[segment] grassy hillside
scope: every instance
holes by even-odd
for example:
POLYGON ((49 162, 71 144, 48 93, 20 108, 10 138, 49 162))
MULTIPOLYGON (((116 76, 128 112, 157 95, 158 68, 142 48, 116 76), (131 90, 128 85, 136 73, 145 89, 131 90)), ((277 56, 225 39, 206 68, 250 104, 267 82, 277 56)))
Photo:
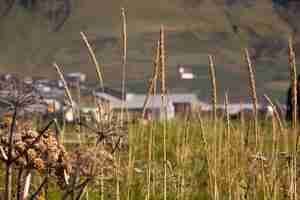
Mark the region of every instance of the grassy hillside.
POLYGON ((145 87, 145 81, 151 72, 154 43, 157 38, 160 25, 165 24, 167 32, 167 44, 169 86, 177 91, 193 91, 198 93, 202 96, 206 96, 208 88, 207 67, 207 54, 214 54, 216 58, 217 70, 221 94, 227 89, 236 96, 245 94, 247 85, 246 70, 241 52, 242 48, 249 47, 253 56, 256 68, 259 91, 263 93, 271 93, 277 97, 282 97, 282 92, 286 89, 288 74, 286 50, 286 39, 293 29, 295 23, 285 18, 272 7, 271 1, 267 0, 254 1, 250 4, 245 3, 227 4, 225 0, 191 0, 187 1, 179 0, 159 0, 145 1, 133 0, 129 1, 121 0, 108 1, 90 0, 81 1, 74 0, 72 14, 61 30, 57 32, 52 32, 48 21, 37 14, 21 8, 15 7, 9 15, 0 19, 0 72, 19 72, 31 75, 55 76, 51 63, 55 61, 63 66, 65 71, 82 71, 89 75, 90 81, 95 79, 94 67, 80 38, 79 31, 86 32, 97 53, 97 57, 104 67, 105 83, 113 87, 119 87, 121 82, 120 60, 120 7, 126 7, 128 15, 128 85, 132 91, 143 91, 145 87), (176 70, 177 64, 185 64, 197 66, 197 79, 191 82, 186 81, 179 85, 176 70))

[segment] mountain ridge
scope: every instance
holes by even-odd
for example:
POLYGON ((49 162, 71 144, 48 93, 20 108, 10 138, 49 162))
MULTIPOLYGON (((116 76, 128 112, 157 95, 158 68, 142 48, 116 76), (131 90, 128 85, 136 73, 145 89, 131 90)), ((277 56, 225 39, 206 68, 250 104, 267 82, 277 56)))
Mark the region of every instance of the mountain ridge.
POLYGON ((146 81, 151 75, 152 62, 155 42, 158 38, 159 26, 164 23, 166 30, 166 40, 169 86, 175 91, 186 91, 195 92, 202 96, 206 96, 210 89, 207 74, 208 54, 213 54, 216 59, 217 72, 220 85, 220 93, 227 89, 231 90, 238 95, 245 95, 247 84, 247 73, 245 69, 242 51, 245 47, 249 48, 255 65, 258 90, 262 93, 271 93, 276 97, 282 98, 286 88, 278 87, 287 83, 288 75, 287 52, 287 38, 294 33, 296 53, 300 47, 297 30, 298 26, 294 19, 293 14, 282 8, 275 8, 269 0, 236 2, 225 0, 192 0, 188 1, 178 0, 171 1, 167 0, 162 1, 154 0, 150 2, 134 0, 130 1, 116 0, 112 2, 91 0, 81 1, 75 0, 73 4, 73 9, 71 15, 59 31, 53 32, 49 27, 49 23, 37 13, 32 13, 21 7, 14 7, 7 16, 0 19, 0 42, 0 72, 18 72, 30 75, 41 75, 52 78, 57 76, 51 64, 55 61, 60 64, 65 72, 80 71, 87 73, 91 81, 96 79, 94 67, 90 59, 86 48, 81 40, 79 32, 84 31, 87 35, 103 68, 106 85, 116 88, 120 87, 121 77, 120 70, 121 66, 120 33, 121 27, 120 8, 125 7, 127 12, 128 30, 128 44, 127 85, 129 89, 138 92, 145 91, 146 81), (197 73, 200 78, 189 83, 178 79, 177 68, 178 64, 197 65, 197 73), (180 86, 177 81, 182 81, 180 86))

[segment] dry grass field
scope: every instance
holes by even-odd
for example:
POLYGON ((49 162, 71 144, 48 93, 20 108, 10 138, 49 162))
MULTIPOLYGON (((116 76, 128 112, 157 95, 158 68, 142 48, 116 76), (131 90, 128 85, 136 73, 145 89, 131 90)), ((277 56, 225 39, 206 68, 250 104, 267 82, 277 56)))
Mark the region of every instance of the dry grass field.
MULTIPOLYGON (((247 13, 251 11, 243 7, 235 11, 244 13, 240 23, 248 26, 244 29, 262 24, 264 28, 254 33, 261 38, 265 35, 277 36, 278 40, 283 40, 286 50, 285 54, 276 54, 279 60, 272 60, 273 66, 268 66, 268 51, 262 51, 258 60, 253 56, 257 53, 248 44, 247 32, 239 39, 232 37, 231 29, 226 25, 228 21, 220 13, 221 1, 202 1, 206 9, 197 4, 184 4, 188 10, 199 9, 205 14, 198 24, 198 12, 193 13, 188 27, 183 26, 183 11, 179 8, 182 2, 178 0, 171 6, 169 1, 161 1, 145 3, 137 0, 131 1, 129 9, 120 9, 122 5, 130 1, 91 4, 92 0, 80 3, 75 1, 75 16, 71 18, 61 32, 51 33, 47 30, 45 22, 34 20, 32 15, 17 9, 6 17, 17 22, 21 25, 14 28, 8 20, 0 22, 6 28, 0 35, 8 48, 0 50, 4 71, 20 69, 18 64, 24 64, 24 73, 39 71, 42 75, 56 77, 62 81, 66 96, 66 103, 72 111, 77 120, 70 124, 55 118, 46 119, 30 116, 26 119, 19 118, 18 113, 37 100, 23 85, 14 87, 8 99, 12 109, 12 114, 3 118, 0 131, 0 199, 30 199, 35 200, 70 199, 74 200, 89 199, 165 200, 170 199, 186 200, 195 199, 233 199, 242 200, 265 199, 279 200, 286 199, 295 200, 299 199, 299 123, 297 109, 293 109, 292 122, 287 122, 281 112, 274 104, 282 89, 276 94, 277 88, 285 81, 293 87, 293 107, 298 108, 297 91, 296 40, 292 37, 287 37, 289 30, 285 25, 275 28, 268 26, 262 18, 250 20, 247 13), (65 81, 63 71, 76 71, 85 72, 102 87, 106 85, 118 85, 122 90, 122 100, 128 87, 135 87, 149 96, 161 93, 162 102, 161 108, 163 119, 146 121, 144 117, 148 101, 144 105, 141 117, 133 121, 124 101, 120 112, 99 113, 100 120, 86 122, 81 120, 79 109, 75 106, 77 97, 71 91, 65 81), (175 85, 180 85, 178 89, 184 89, 183 83, 210 100, 213 110, 208 114, 202 112, 200 108, 174 119, 167 120, 167 105, 168 89, 175 85), (249 116, 242 112, 233 120, 227 108, 238 91, 250 98, 253 108, 249 116), (179 62, 186 62, 193 65, 199 65, 199 78, 192 83, 186 83, 176 79, 174 70, 179 62), (262 94, 274 112, 268 117, 261 117, 258 111, 258 99, 262 94), (217 112, 217 104, 224 104, 225 108, 224 113, 217 112), (10 39, 12 30, 16 30, 18 37, 14 40, 10 39), (241 70, 232 70, 232 64, 241 66, 241 70), (33 20, 25 30, 22 24, 33 20), (99 12, 105 17, 98 17, 99 12), (279 76, 274 71, 282 72, 279 76), (82 9, 89 12, 78 12, 82 9)), ((256 9, 258 16, 273 9, 263 0, 264 12, 255 4, 250 9, 256 9)), ((95 107, 105 111, 103 103, 95 101, 95 107)), ((270 14, 270 23, 278 22, 276 16, 270 14)))

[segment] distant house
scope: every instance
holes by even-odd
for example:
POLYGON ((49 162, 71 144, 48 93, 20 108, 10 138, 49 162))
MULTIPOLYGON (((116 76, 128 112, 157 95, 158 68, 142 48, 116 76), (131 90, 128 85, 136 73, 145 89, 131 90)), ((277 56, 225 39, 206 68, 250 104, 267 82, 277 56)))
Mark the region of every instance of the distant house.
POLYGON ((104 92, 96 91, 94 94, 97 99, 99 102, 100 103, 109 105, 110 108, 119 108, 122 104, 122 99, 118 97, 120 96, 115 96, 111 94, 104 92))
POLYGON ((33 84, 33 80, 32 77, 28 76, 27 76, 23 78, 23 83, 28 85, 32 85, 33 84))
MULTIPOLYGON (((94 91, 97 93, 101 93, 103 92, 109 95, 119 99, 122 99, 122 91, 112 88, 106 87, 102 88, 98 88, 94 91)), ((126 91, 124 94, 126 98, 126 91)))
POLYGON ((51 98, 47 99, 45 98, 44 100, 43 98, 43 102, 47 105, 47 112, 49 113, 53 113, 61 111, 63 107, 62 104, 62 102, 56 99, 49 99, 51 98))
POLYGON ((180 93, 176 94, 170 94, 169 97, 172 101, 175 109, 175 115, 178 116, 187 114, 192 112, 198 109, 201 104, 202 106, 202 102, 200 102, 196 94, 190 93, 180 93))
MULTIPOLYGON (((197 97, 195 94, 185 93, 180 94, 171 94, 166 96, 166 100, 167 116, 168 119, 174 118, 176 116, 182 116, 193 111, 199 106, 199 102, 197 97)), ((127 93, 126 96, 126 101, 123 102, 123 104, 126 108, 131 114, 131 115, 136 117, 138 116, 140 117, 143 111, 143 108, 146 97, 146 94, 141 94, 127 93)), ((163 105, 162 98, 160 94, 149 97, 146 111, 148 116, 154 119, 164 119, 163 105)), ((122 108, 122 102, 121 98, 105 93, 99 92, 95 94, 98 99, 109 104, 110 109, 119 112, 122 108)))
MULTIPOLYGON (((127 110, 133 114, 135 118, 141 117, 141 115, 143 111, 143 107, 146 97, 146 95, 142 94, 127 94, 126 101, 126 110, 127 110)), ((147 108, 147 113, 149 118, 154 119, 164 119, 165 115, 163 105, 162 98, 160 95, 150 96, 147 108)), ((171 119, 175 117, 175 108, 171 99, 172 98, 166 97, 166 105, 165 103, 166 109, 166 114, 167 119, 171 119)))
POLYGON ((54 80, 50 80, 46 78, 42 77, 33 77, 33 86, 37 94, 40 96, 43 106, 37 105, 34 107, 38 110, 39 109, 44 115, 46 117, 52 116, 52 114, 58 113, 62 112, 65 98, 65 93, 64 89, 59 87, 58 81, 54 80))
MULTIPOLYGON (((181 117, 185 116, 198 109, 199 105, 201 104, 198 99, 197 95, 190 93, 178 93, 176 94, 170 94, 166 96, 166 102, 167 118, 170 119, 176 117, 181 117)), ((154 96, 150 96, 149 101, 147 105, 147 109, 152 118, 159 119, 163 119, 164 117, 163 106, 162 98, 160 94, 154 96)), ((138 111, 142 111, 146 95, 141 95, 133 94, 132 93, 131 98, 126 99, 126 107, 130 110, 134 108, 134 109, 138 111)))
MULTIPOLYGON (((251 97, 243 97, 245 98, 240 97, 240 101, 239 98, 233 98, 231 99, 227 108, 229 114, 231 118, 238 118, 241 114, 242 113, 245 115, 243 116, 248 118, 253 117, 253 114, 254 106, 250 98, 251 97)), ((257 108, 259 117, 269 117, 273 115, 274 111, 272 107, 269 104, 264 97, 258 97, 258 103, 257 108)), ((211 103, 207 103, 202 105, 201 107, 201 111, 205 113, 209 113, 213 111, 213 107, 211 103)), ((220 115, 225 113, 225 103, 220 103, 218 104, 217 105, 217 111, 220 115)), ((284 115, 284 106, 278 104, 278 105, 275 106, 279 109, 278 111, 280 115, 284 115)))
POLYGON ((86 74, 79 72, 75 72, 71 73, 65 74, 65 79, 67 83, 70 87, 76 87, 79 85, 77 84, 84 83, 86 80, 86 74))
POLYGON ((70 73, 66 74, 66 78, 74 78, 81 82, 85 82, 86 80, 86 74, 85 74, 81 72, 72 72, 74 73, 70 73))
POLYGON ((181 79, 185 79, 190 80, 188 79, 193 79, 195 78, 195 74, 193 72, 192 68, 188 66, 180 65, 178 67, 178 71, 180 78, 181 79))
MULTIPOLYGON (((99 101, 100 99, 102 103, 103 102, 106 102, 110 104, 112 108, 113 107, 116 107, 116 105, 121 105, 122 101, 122 93, 121 91, 106 87, 102 88, 104 89, 100 88, 96 89, 94 92, 95 97, 97 97, 99 101)), ((125 92, 124 96, 126 97, 127 94, 125 92)))
POLYGON ((25 108, 24 109, 25 113, 30 117, 34 116, 33 115, 33 114, 37 115, 41 115, 46 116, 48 113, 48 106, 45 104, 41 103, 38 103, 30 105, 25 108))

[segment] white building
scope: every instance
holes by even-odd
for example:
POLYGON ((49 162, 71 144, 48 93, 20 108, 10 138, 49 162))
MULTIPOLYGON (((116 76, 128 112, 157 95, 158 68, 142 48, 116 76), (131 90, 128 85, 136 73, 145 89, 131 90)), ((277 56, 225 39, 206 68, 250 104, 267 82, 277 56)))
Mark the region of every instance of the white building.
MULTIPOLYGON (((145 100, 147 96, 146 94, 138 94, 130 93, 126 94, 126 101, 122 103, 121 99, 106 93, 99 92, 94 95, 100 100, 105 101, 109 104, 111 110, 117 111, 121 110, 123 104, 129 112, 133 113, 137 113, 141 114, 143 111, 145 100)), ((171 94, 166 96, 166 105, 165 103, 167 114, 167 118, 170 119, 174 118, 176 114, 181 113, 189 112, 191 111, 200 104, 196 95, 189 93, 184 93, 180 94, 171 94)), ((147 114, 149 118, 156 119, 164 119, 165 114, 164 111, 164 106, 161 95, 158 94, 154 96, 150 96, 147 105, 147 114)))
POLYGON ((72 72, 74 73, 70 73, 66 74, 66 80, 70 79, 71 80, 76 80, 80 82, 85 82, 86 80, 86 74, 79 72, 72 72))
POLYGON ((193 72, 191 68, 186 67, 182 65, 181 64, 178 68, 179 76, 180 74, 180 79, 183 79, 190 80, 195 78, 195 74, 193 72))

